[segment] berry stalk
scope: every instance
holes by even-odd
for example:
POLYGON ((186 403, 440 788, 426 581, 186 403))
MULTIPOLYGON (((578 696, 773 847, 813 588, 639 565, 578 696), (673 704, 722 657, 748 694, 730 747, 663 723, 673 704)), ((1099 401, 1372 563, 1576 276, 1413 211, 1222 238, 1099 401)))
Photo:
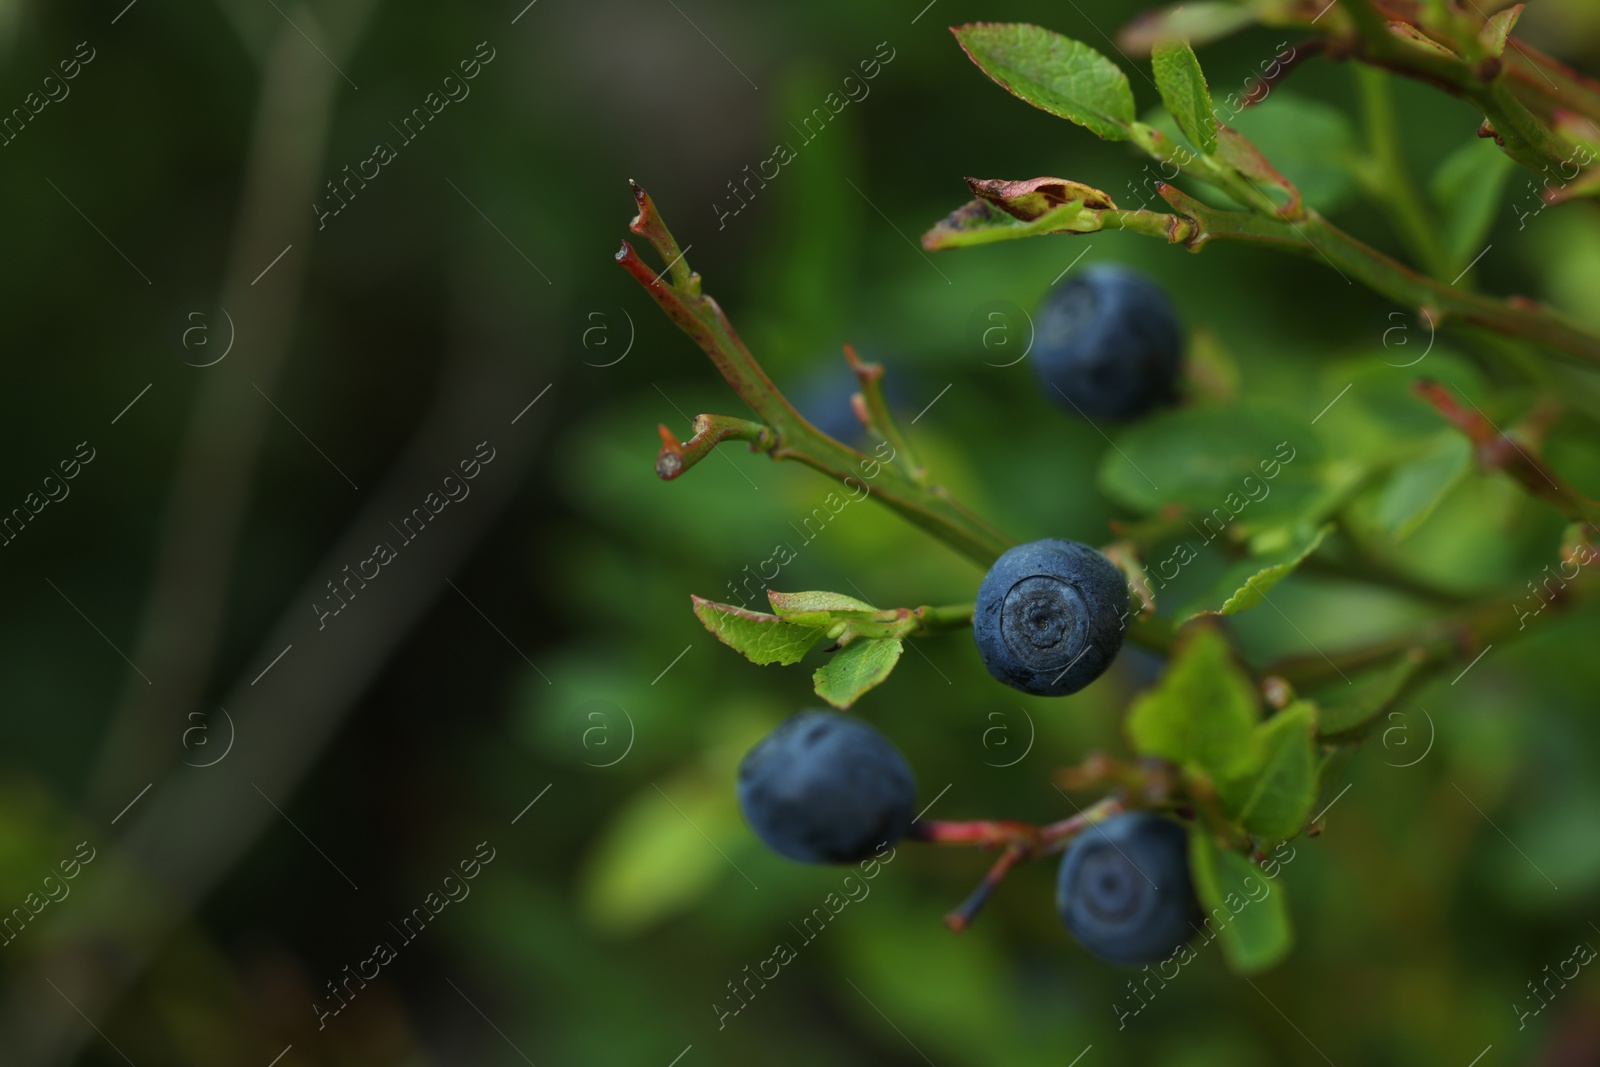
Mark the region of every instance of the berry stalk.
POLYGON ((1011 869, 1019 863, 1060 851, 1080 832, 1126 811, 1125 801, 1118 797, 1106 797, 1068 819, 1041 826, 1022 822, 998 820, 954 821, 929 821, 913 823, 906 835, 907 839, 933 844, 969 846, 984 848, 1002 847, 1004 851, 967 899, 944 918, 945 923, 953 932, 961 932, 969 926, 1011 869))

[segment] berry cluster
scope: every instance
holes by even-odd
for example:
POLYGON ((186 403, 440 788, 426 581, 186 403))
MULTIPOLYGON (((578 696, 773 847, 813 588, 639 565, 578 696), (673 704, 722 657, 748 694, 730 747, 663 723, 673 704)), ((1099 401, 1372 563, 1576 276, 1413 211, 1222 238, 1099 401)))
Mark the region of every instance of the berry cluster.
MULTIPOLYGON (((914 823, 916 780, 904 757, 880 731, 857 719, 830 711, 803 711, 784 721, 745 756, 739 771, 739 801, 746 820, 763 843, 788 859, 810 863, 852 863, 906 836, 933 839, 914 823)), ((1112 562, 1088 544, 1050 538, 1014 547, 997 559, 978 588, 972 628, 981 659, 993 678, 1032 696, 1064 696, 1082 690, 1107 670, 1122 646, 1129 609, 1127 581, 1112 562)), ((1175 397, 1182 352, 1178 319, 1167 297, 1155 283, 1121 267, 1091 267, 1050 296, 1040 314, 1036 361, 1045 387, 1082 416, 1124 418, 1140 415, 1175 397)), ((1066 847, 1059 870, 1057 901, 1061 920, 1088 952, 1113 963, 1140 964, 1162 959, 1187 941, 1198 907, 1189 877, 1186 832, 1178 822, 1150 811, 1132 811, 1087 821, 1066 847)), ((969 916, 988 894, 988 882, 968 905, 969 916)))

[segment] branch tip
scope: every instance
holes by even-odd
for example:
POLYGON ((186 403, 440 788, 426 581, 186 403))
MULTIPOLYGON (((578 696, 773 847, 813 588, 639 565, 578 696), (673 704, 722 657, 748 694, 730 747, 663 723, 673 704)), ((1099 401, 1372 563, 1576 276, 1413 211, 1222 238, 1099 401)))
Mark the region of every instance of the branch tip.
POLYGON ((851 410, 862 426, 870 430, 872 426, 872 419, 863 394, 858 392, 851 395, 851 410))

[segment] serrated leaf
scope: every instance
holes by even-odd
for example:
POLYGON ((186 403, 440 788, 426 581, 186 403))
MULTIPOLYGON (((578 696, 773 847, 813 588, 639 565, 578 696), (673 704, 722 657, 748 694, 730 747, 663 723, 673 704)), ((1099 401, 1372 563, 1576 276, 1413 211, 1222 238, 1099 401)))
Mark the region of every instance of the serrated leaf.
POLYGON ((1303 422, 1271 409, 1243 404, 1234 406, 1181 409, 1159 413, 1130 426, 1104 456, 1097 478, 1101 489, 1116 502, 1142 513, 1152 513, 1173 502, 1195 509, 1196 531, 1208 540, 1234 522, 1255 523, 1263 519, 1297 514, 1317 496, 1322 447, 1303 422))
POLYGON ((1441 220, 1440 234, 1449 271, 1462 271, 1484 248, 1484 243, 1502 205, 1504 185, 1518 164, 1491 143, 1475 137, 1447 157, 1435 173, 1429 186, 1441 220))
POLYGON ((971 246, 1060 232, 1081 232, 1099 229, 1099 220, 1093 216, 1083 217, 1084 202, 1074 200, 1052 210, 1030 222, 1022 222, 985 200, 975 200, 964 205, 936 224, 921 237, 921 246, 928 251, 971 246))
POLYGON ((1106 140, 1128 139, 1130 126, 1136 118, 1135 101, 1125 73, 1111 60, 1085 44, 1036 26, 1024 24, 977 23, 951 28, 962 48, 981 70, 1009 92, 1036 107, 1086 127, 1106 140))
POLYGON ((848 709, 860 696, 886 679, 902 654, 902 641, 892 638, 875 639, 858 639, 834 654, 831 660, 814 673, 813 680, 816 694, 835 708, 848 709))
POLYGON ((1228 966, 1237 973, 1253 974, 1270 968, 1283 960, 1293 946, 1293 935, 1281 879, 1269 879, 1244 856, 1219 849, 1208 835, 1196 832, 1190 835, 1189 847, 1191 878, 1205 916, 1205 932, 1219 941, 1228 966))
POLYGON ((855 612, 876 613, 877 609, 869 604, 842 594, 823 591, 814 591, 787 593, 768 590, 768 599, 778 616, 785 617, 806 613, 823 612, 855 612))
POLYGON ((1199 61, 1188 41, 1179 37, 1155 43, 1152 53, 1152 65, 1158 89, 1164 103, 1189 141, 1207 155, 1214 154, 1218 149, 1217 123, 1209 90, 1199 61))
POLYGON ((753 662, 762 665, 775 663, 788 665, 797 662, 827 633, 827 625, 819 625, 814 621, 801 622, 710 601, 697 597, 691 597, 695 613, 709 632, 753 662))
POLYGON ((1224 809, 1247 832, 1270 842, 1294 836, 1305 825, 1316 797, 1315 706, 1308 701, 1297 701, 1254 729, 1255 763, 1246 774, 1217 786, 1224 809))
POLYGON ((1510 35, 1526 5, 1520 3, 1497 13, 1489 18, 1479 32, 1479 39, 1487 54, 1498 59, 1503 53, 1510 35))
POLYGON ((1181 622, 1203 615, 1231 615, 1257 606, 1265 600, 1268 592, 1291 573, 1318 548, 1333 528, 1333 524, 1325 524, 1314 533, 1295 542, 1281 550, 1245 561, 1229 569, 1217 583, 1210 599, 1213 603, 1218 596, 1226 597, 1217 608, 1202 607, 1185 616, 1181 622))
POLYGON ((1157 42, 1173 37, 1181 37, 1195 44, 1202 45, 1227 36, 1257 21, 1260 16, 1254 8, 1222 0, 1201 0, 1143 13, 1119 30, 1116 37, 1119 48, 1130 56, 1149 55, 1157 42))
POLYGON ((1326 698, 1321 698, 1319 733, 1322 738, 1331 737, 1354 730, 1366 724, 1391 706, 1425 661, 1425 656, 1419 652, 1401 657, 1388 665, 1361 673, 1349 682, 1329 687, 1326 698))
POLYGON ((1398 541, 1407 537, 1431 516, 1442 500, 1472 468, 1472 445, 1466 437, 1452 429, 1442 432, 1428 448, 1419 455, 1398 465, 1378 492, 1374 504, 1373 521, 1398 541))
POLYGON ((1126 721, 1131 745, 1139 754, 1197 766, 1215 781, 1232 779, 1247 770, 1254 759, 1253 734, 1258 708, 1255 689, 1248 675, 1235 663, 1225 637, 1212 626, 1194 627, 1179 647, 1160 683, 1135 699, 1126 721))

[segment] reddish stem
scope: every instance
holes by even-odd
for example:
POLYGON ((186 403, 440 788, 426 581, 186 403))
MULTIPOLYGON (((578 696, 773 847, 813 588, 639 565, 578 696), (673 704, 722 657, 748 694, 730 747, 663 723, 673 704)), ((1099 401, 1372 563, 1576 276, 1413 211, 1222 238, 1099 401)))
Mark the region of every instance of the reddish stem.
POLYGON ((954 932, 963 932, 987 902, 996 887, 1014 865, 1028 855, 1027 846, 1014 844, 1007 848, 969 897, 956 909, 945 917, 944 922, 954 932))
POLYGON ((917 840, 934 844, 974 845, 985 848, 1037 837, 1041 829, 1031 823, 991 820, 952 821, 924 820, 914 824, 909 836, 917 840))
POLYGON ((726 440, 748 441, 752 451, 768 451, 776 444, 776 435, 765 425, 729 416, 701 414, 693 422, 693 437, 680 444, 670 429, 664 425, 658 426, 663 443, 656 462, 656 474, 664 480, 672 480, 711 453, 717 445, 726 440))
POLYGON ((1472 442, 1477 462, 1484 470, 1499 470, 1519 483, 1532 495, 1549 503, 1573 521, 1600 523, 1600 503, 1590 499, 1566 481, 1539 458, 1532 445, 1525 448, 1503 432, 1475 405, 1470 408, 1461 405, 1450 388, 1438 382, 1424 379, 1414 384, 1413 391, 1433 407, 1472 442))
POLYGON ((1106 797, 1069 818, 1045 825, 1003 820, 925 821, 914 823, 907 837, 928 843, 951 845, 971 845, 983 848, 1002 846, 1006 849, 970 896, 944 920, 956 933, 964 930, 987 902, 998 885, 1017 863, 1059 851, 1069 839, 1098 822, 1127 809, 1125 802, 1118 797, 1106 797))

